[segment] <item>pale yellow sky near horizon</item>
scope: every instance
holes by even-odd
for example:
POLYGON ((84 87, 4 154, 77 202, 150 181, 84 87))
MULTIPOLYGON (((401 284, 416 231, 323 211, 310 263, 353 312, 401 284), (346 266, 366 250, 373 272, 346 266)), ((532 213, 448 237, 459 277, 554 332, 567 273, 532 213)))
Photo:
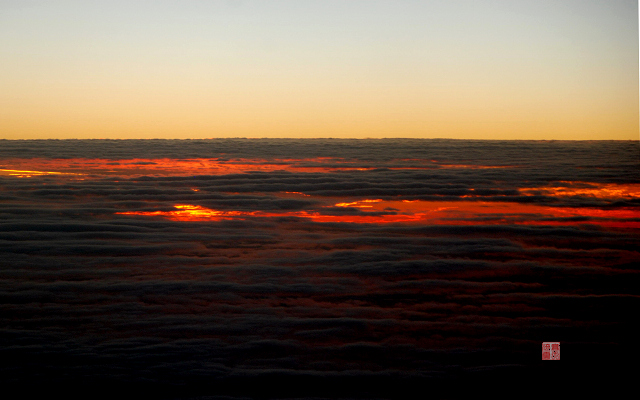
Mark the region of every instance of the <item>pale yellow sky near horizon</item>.
POLYGON ((638 10, 636 1, 557 0, 337 1, 250 1, 60 1, 54 2, 22 0, 0 2, 0 139, 280 137, 380 138, 385 137, 490 139, 638 139, 638 10))

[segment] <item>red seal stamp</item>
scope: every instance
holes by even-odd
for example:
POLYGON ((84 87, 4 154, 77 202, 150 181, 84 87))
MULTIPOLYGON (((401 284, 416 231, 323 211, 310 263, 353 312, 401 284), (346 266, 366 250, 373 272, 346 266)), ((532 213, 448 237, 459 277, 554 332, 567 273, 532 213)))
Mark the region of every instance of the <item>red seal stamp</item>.
POLYGON ((560 360, 560 342, 542 342, 542 360, 560 360))

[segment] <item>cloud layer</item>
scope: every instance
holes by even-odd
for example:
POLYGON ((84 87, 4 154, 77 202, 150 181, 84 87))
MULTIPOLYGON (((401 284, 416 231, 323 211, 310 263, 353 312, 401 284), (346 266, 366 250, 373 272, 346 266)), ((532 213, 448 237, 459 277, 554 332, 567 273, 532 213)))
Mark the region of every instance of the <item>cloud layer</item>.
POLYGON ((541 341, 561 341, 563 364, 588 375, 605 354, 634 354, 633 311, 640 306, 638 264, 640 257, 637 144, 624 142, 499 142, 395 140, 367 141, 214 140, 210 141, 59 141, 4 142, 0 149, 0 169, 26 171, 25 166, 52 167, 65 174, 0 175, 0 293, 1 381, 8 385, 24 385, 35 380, 51 387, 81 384, 114 388, 129 386, 169 397, 227 396, 236 397, 406 397, 410 390, 428 383, 436 393, 444 393, 456 382, 485 383, 507 378, 524 380, 548 374, 540 360, 541 341), (270 169, 211 173, 211 166, 194 167, 193 159, 215 160, 222 165, 281 165, 270 169), (196 216, 175 217, 181 203, 221 213, 196 216), (413 215, 430 212, 438 218, 405 221, 386 218, 413 215), (133 160, 153 160, 134 168, 163 164, 158 169, 132 172, 133 160), (187 174, 166 166, 189 166, 187 174), (606 350, 593 357, 593 348, 606 350), (89 167, 89 160, 103 160, 89 167))

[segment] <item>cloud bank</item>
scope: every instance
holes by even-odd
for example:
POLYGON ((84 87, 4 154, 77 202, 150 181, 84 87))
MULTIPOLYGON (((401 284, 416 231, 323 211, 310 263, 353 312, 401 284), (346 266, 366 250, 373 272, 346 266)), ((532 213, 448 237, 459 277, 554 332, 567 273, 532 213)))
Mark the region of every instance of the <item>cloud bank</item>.
POLYGON ((640 191, 637 144, 628 142, 496 142, 429 140, 236 140, 198 141, 4 141, 0 151, 0 253, 0 378, 3 384, 24 387, 37 380, 46 389, 101 387, 109 393, 127 389, 168 398, 198 398, 202 396, 321 398, 407 398, 413 389, 429 386, 436 397, 455 392, 460 382, 489 385, 507 378, 520 382, 548 378, 553 371, 539 361, 541 341, 560 341, 564 348, 562 363, 569 381, 604 373, 607 378, 624 380, 623 355, 637 353, 632 314, 639 307, 640 191), (600 363, 609 357, 621 364, 603 372, 600 363))

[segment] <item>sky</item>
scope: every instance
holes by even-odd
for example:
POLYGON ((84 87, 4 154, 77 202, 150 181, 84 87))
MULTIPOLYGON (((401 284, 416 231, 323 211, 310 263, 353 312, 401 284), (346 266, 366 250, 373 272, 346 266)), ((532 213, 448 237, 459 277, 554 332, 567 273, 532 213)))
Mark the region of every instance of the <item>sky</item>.
POLYGON ((210 138, 219 137, 328 138, 589 139, 638 139, 638 5, 631 0, 538 0, 310 1, 302 0, 248 1, 0 1, 0 139, 88 138, 210 138))

